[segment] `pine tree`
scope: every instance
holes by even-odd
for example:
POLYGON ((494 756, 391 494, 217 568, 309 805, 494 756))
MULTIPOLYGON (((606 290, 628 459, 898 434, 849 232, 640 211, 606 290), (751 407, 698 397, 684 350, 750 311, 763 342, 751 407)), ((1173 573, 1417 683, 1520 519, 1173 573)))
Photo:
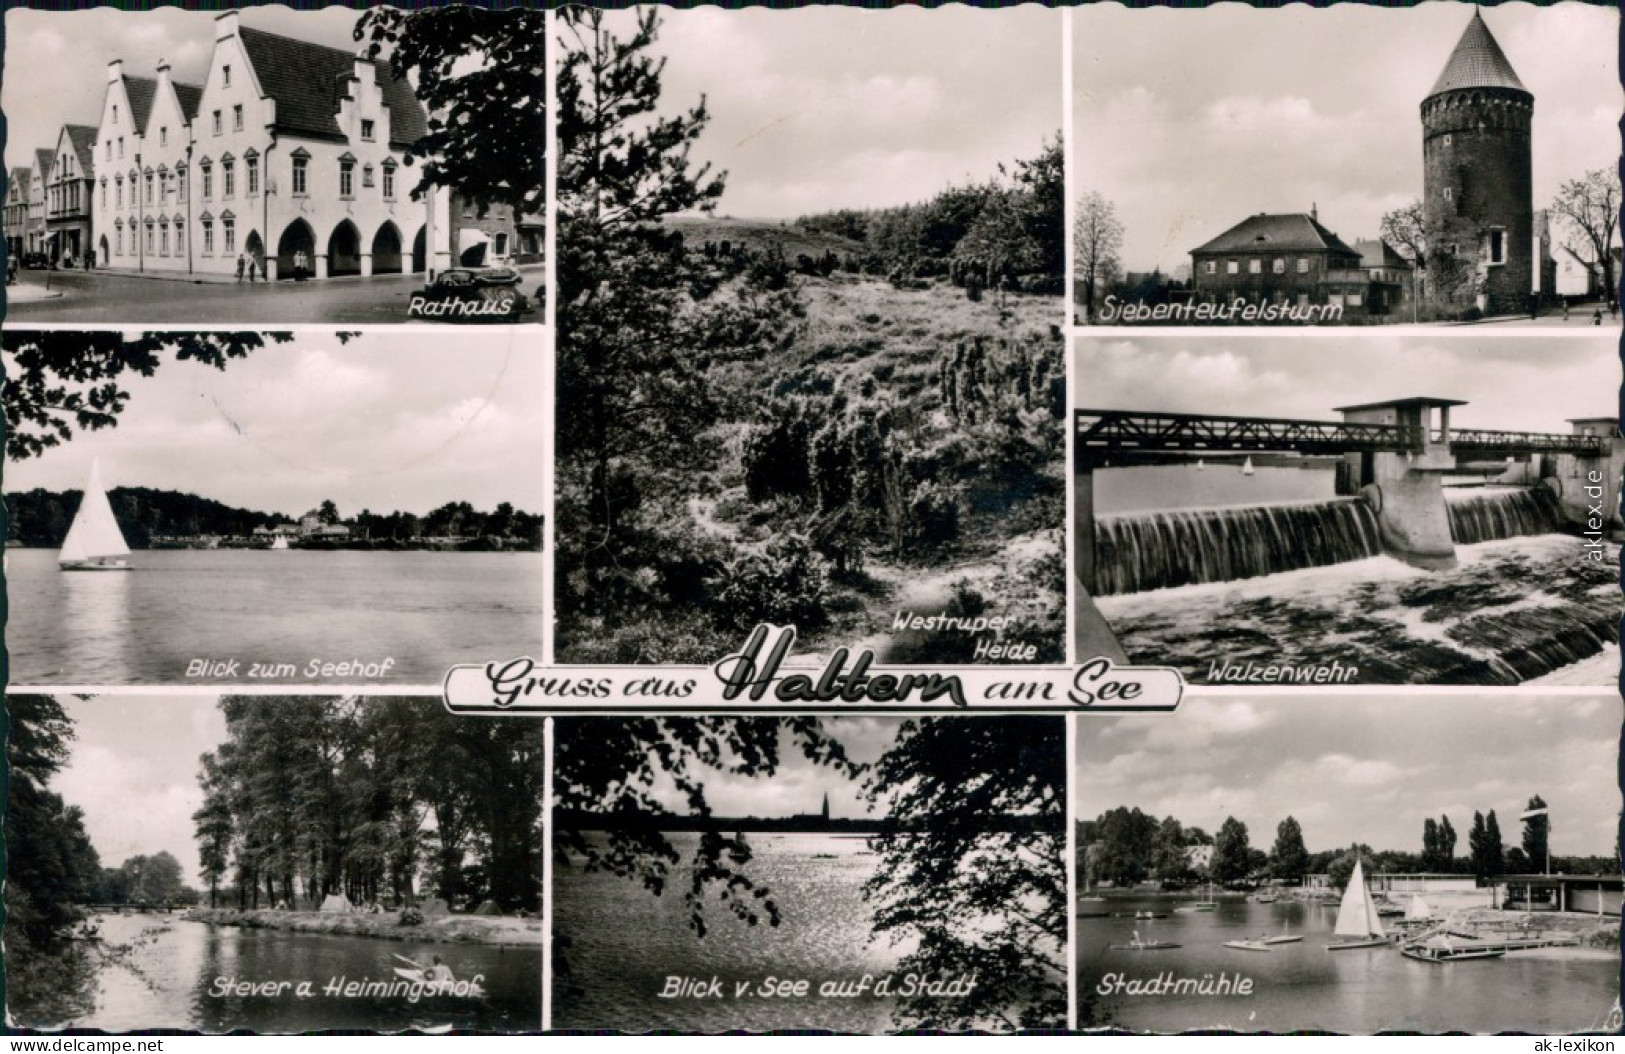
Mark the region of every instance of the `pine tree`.
POLYGON ((703 433, 721 416, 718 394, 706 371, 711 364, 754 357, 784 338, 794 290, 764 291, 739 282, 720 282, 702 253, 688 253, 679 234, 662 224, 673 213, 711 211, 723 191, 722 177, 690 162, 689 153, 710 120, 704 102, 671 116, 660 116, 662 61, 652 56, 660 18, 655 9, 640 10, 623 38, 610 28, 614 17, 596 9, 566 8, 558 16, 563 35, 556 91, 558 161, 558 259, 557 481, 560 647, 568 651, 574 626, 584 617, 617 618, 660 601, 661 587, 648 582, 689 548, 672 526, 686 517, 676 485, 714 463, 714 454, 703 433))

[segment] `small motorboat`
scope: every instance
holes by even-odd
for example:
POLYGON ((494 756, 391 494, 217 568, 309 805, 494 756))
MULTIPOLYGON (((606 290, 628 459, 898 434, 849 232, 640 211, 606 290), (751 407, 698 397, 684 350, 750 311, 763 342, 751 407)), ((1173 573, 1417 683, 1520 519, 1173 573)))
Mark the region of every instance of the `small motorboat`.
POLYGON ((1263 938, 1228 941, 1223 943, 1224 947, 1240 950, 1263 952, 1272 951, 1267 940, 1263 938))
POLYGON ((1114 950, 1143 951, 1150 951, 1174 949, 1181 947, 1178 943, 1156 940, 1143 940, 1136 929, 1130 942, 1122 944, 1113 944, 1108 947, 1114 950))

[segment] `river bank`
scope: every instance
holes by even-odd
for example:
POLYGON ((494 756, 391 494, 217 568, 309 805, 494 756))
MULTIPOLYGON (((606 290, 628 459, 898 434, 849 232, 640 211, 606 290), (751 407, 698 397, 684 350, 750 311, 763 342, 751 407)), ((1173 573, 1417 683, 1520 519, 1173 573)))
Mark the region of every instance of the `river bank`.
POLYGON ((183 913, 182 919, 214 925, 363 937, 400 942, 474 944, 515 947, 542 946, 542 919, 498 916, 430 915, 417 925, 401 926, 398 913, 370 914, 309 911, 210 909, 197 908, 183 913))

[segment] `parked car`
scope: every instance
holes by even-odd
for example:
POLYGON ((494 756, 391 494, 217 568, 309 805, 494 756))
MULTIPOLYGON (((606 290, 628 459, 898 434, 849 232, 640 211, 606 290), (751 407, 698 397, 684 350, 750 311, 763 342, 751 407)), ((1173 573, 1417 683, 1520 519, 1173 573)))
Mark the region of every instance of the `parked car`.
POLYGON ((22 266, 26 269, 48 269, 52 264, 47 254, 36 252, 23 253, 22 260, 22 266))
POLYGON ((412 296, 409 309, 410 317, 444 321, 469 321, 512 322, 533 310, 531 303, 518 288, 521 275, 512 268, 451 268, 441 272, 412 296))

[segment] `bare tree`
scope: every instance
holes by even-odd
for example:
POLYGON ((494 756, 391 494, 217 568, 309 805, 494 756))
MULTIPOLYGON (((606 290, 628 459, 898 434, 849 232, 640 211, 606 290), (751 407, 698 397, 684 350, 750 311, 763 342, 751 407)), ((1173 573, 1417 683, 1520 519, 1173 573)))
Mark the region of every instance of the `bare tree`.
POLYGON ((1381 218, 1380 231, 1382 239, 1418 268, 1424 270, 1428 267, 1426 227, 1422 202, 1418 199, 1402 207, 1387 213, 1381 218))
POLYGON ((1577 243, 1589 250, 1589 258, 1601 270, 1606 298, 1610 304, 1617 301, 1617 286, 1612 253, 1621 202, 1621 184, 1613 169, 1603 168, 1586 173, 1582 178, 1568 181, 1563 184, 1551 206, 1552 213, 1562 220, 1571 239, 1563 247, 1577 259, 1586 260, 1588 254, 1575 247, 1577 243))
POLYGON ((1080 199, 1074 224, 1075 266, 1077 278, 1084 286, 1085 319, 1093 319, 1097 292, 1101 286, 1108 285, 1118 277, 1124 228, 1116 216, 1115 207, 1098 192, 1091 191, 1080 199))

